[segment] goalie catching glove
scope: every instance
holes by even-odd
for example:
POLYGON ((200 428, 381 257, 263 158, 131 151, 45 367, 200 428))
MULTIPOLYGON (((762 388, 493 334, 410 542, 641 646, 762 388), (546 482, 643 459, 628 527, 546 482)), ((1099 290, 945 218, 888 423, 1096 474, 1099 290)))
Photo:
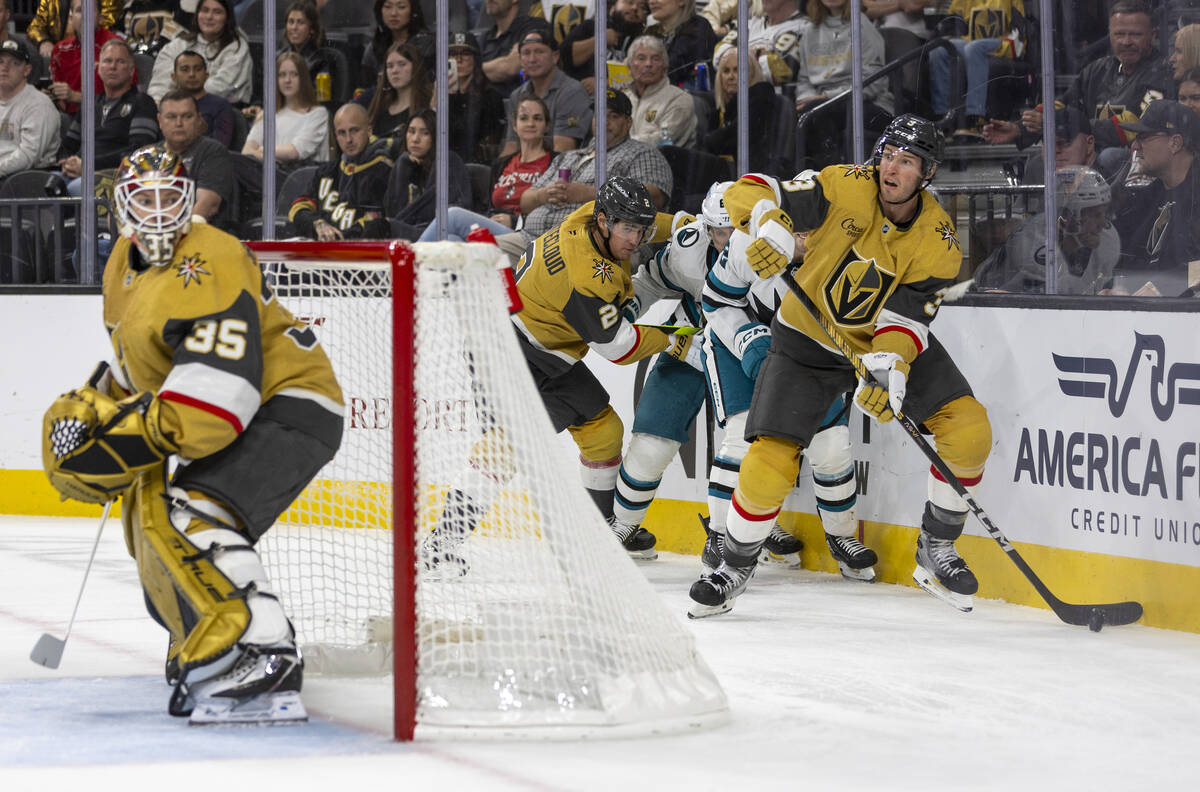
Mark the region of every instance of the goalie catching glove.
POLYGON ((891 352, 874 352, 861 355, 861 359, 871 376, 870 380, 860 379, 854 397, 859 408, 882 424, 890 421, 900 413, 907 386, 907 378, 910 368, 909 364, 898 354, 891 352))
POLYGON ((118 402, 97 388, 108 368, 103 363, 86 385, 59 396, 46 412, 43 421, 43 465, 50 482, 63 497, 91 503, 102 503, 118 498, 138 474, 162 462, 169 452, 163 448, 168 445, 152 428, 153 422, 147 420, 146 413, 152 402, 152 393, 140 393, 118 402))
POLYGON ((760 278, 766 279, 782 271, 791 263, 795 250, 795 241, 791 219, 785 212, 772 202, 763 198, 752 209, 750 221, 750 231, 754 239, 747 248, 746 255, 748 263, 760 278))

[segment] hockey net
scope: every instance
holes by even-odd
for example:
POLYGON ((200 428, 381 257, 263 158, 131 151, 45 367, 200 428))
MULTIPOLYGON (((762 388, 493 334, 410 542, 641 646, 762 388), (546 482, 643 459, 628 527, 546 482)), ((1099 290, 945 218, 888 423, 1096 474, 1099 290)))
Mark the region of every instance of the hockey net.
POLYGON ((560 736, 657 732, 707 725, 725 719, 727 700, 678 615, 669 611, 613 537, 579 481, 576 461, 556 437, 518 346, 510 321, 502 254, 493 245, 442 243, 255 243, 268 283, 281 303, 312 326, 333 363, 348 406, 341 451, 259 543, 271 579, 294 623, 310 673, 347 674, 394 672, 396 737, 463 727, 484 734, 560 736))

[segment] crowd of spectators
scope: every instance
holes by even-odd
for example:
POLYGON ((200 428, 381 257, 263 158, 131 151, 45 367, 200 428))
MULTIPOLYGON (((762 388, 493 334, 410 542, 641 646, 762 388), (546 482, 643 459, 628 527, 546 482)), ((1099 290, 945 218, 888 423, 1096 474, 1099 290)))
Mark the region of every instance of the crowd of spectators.
MULTIPOLYGON (((285 233, 316 239, 383 236, 428 237, 433 216, 437 125, 447 124, 453 232, 468 217, 532 239, 594 194, 594 53, 598 34, 607 53, 608 172, 638 177, 662 207, 676 210, 715 180, 732 178, 738 138, 738 49, 748 53, 750 167, 784 177, 850 159, 851 23, 861 22, 864 139, 869 143, 897 112, 916 112, 935 119, 959 150, 1010 152, 1012 172, 1027 184, 1041 184, 1042 101, 1035 57, 1039 4, 1021 0, 749 0, 747 29, 738 31, 736 0, 611 0, 603 26, 587 13, 565 15, 522 0, 484 0, 468 4, 478 15, 439 33, 424 0, 370 0, 370 12, 348 13, 349 3, 298 0, 282 3, 277 32, 275 146, 277 186, 298 173, 279 211, 289 219, 285 233), (435 52, 439 34, 448 45, 447 107, 437 107, 435 52), (909 59, 900 77, 871 75, 901 55, 909 59)), ((264 136, 261 21, 243 30, 239 14, 260 13, 260 5, 242 0, 38 0, 33 16, 17 24, 9 0, 0 0, 0 179, 27 169, 61 173, 69 194, 78 194, 81 140, 81 28, 85 3, 96 9, 95 166, 101 179, 136 147, 158 140, 206 169, 200 213, 235 233, 255 234, 264 136)), ((1189 121, 1200 106, 1200 12, 1189 18, 1167 0, 1074 0, 1056 11, 1080 19, 1054 42, 1065 88, 1056 98, 1055 167, 1096 173, 1110 189, 1102 211, 1086 206, 1088 223, 1099 213, 1120 242, 1110 278, 1059 278, 1095 292, 1178 290, 1169 278, 1147 288, 1125 273, 1185 268, 1200 257, 1190 156, 1200 143, 1200 126, 1189 121)), ((995 259, 977 288, 1044 287, 1035 277, 998 277, 995 259)), ((1102 239, 1111 251, 1110 233, 1072 235, 1068 247, 1102 239)), ((1005 243, 1000 238, 983 255, 994 259, 1005 243)))

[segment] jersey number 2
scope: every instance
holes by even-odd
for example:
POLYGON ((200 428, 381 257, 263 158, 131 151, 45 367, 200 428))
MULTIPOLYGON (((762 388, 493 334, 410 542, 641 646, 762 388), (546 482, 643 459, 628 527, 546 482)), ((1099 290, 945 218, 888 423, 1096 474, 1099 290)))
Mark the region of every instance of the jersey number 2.
POLYGON ((184 345, 187 350, 196 354, 208 354, 215 351, 218 356, 231 360, 239 360, 244 356, 246 348, 245 335, 249 327, 244 320, 237 319, 201 320, 196 323, 191 334, 184 340, 184 345))

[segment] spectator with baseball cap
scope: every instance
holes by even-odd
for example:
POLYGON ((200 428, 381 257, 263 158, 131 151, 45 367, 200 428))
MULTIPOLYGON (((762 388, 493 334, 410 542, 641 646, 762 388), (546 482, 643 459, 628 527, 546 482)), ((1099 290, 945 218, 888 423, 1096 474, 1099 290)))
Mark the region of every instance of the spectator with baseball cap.
POLYGON ((22 170, 53 166, 60 143, 60 114, 50 99, 26 81, 32 69, 29 52, 12 38, 0 42, 0 179, 22 170))
MULTIPOLYGON (((510 108, 516 108, 523 97, 532 94, 545 102, 551 113, 550 126, 551 147, 556 153, 577 149, 587 135, 592 117, 591 100, 581 83, 569 77, 559 67, 559 46, 550 23, 535 21, 523 34, 518 43, 521 66, 528 81, 510 93, 510 108)), ((511 154, 518 149, 518 141, 511 127, 500 156, 511 154)))
POLYGON ((1122 259, 1116 274, 1126 274, 1124 287, 1129 292, 1152 296, 1177 294, 1200 280, 1200 169, 1194 163, 1200 142, 1200 117, 1186 106, 1171 100, 1158 100, 1149 104, 1139 120, 1121 123, 1122 130, 1137 134, 1130 146, 1141 156, 1143 173, 1153 179, 1153 183, 1138 194, 1136 200, 1123 200, 1124 211, 1116 220, 1123 241, 1122 259))
POLYGON ((496 155, 505 136, 506 119, 503 98, 482 71, 479 46, 474 35, 468 32, 454 32, 449 35, 448 52, 454 66, 448 77, 448 113, 442 115, 450 119, 448 134, 450 148, 465 162, 489 163, 496 155))
MULTIPOLYGON (((1057 106, 1055 114, 1056 142, 1055 147, 1055 170, 1073 166, 1081 166, 1096 170, 1109 184, 1113 183, 1120 168, 1114 168, 1114 162, 1109 160, 1106 167, 1102 167, 1102 162, 1098 159, 1092 127, 1082 110, 1075 106, 1057 106)), ((1027 184, 1040 184, 1044 181, 1043 160, 1040 147, 1033 150, 1025 164, 1023 182, 1027 184)))

